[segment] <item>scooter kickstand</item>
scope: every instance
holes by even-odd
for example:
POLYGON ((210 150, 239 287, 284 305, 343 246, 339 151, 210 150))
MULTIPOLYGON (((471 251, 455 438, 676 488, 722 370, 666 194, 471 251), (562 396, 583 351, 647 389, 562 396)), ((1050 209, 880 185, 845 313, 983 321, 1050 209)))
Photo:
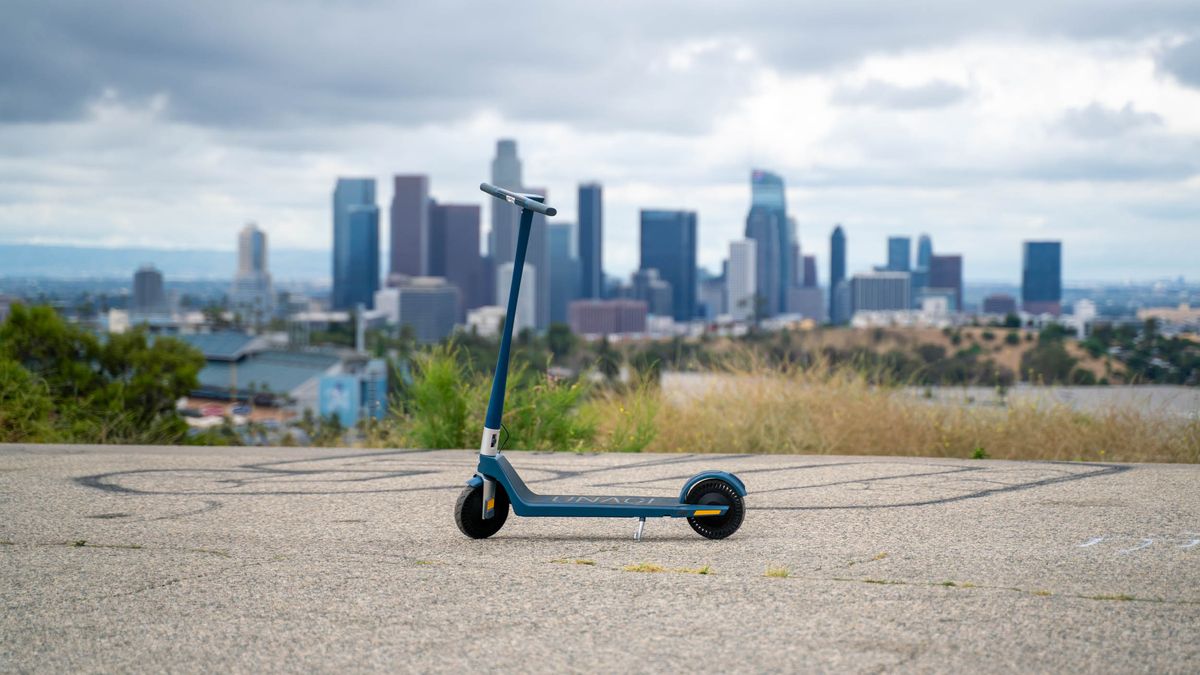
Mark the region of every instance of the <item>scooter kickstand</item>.
POLYGON ((634 540, 640 542, 642 539, 643 530, 645 525, 646 519, 645 517, 639 517, 634 536, 634 540))

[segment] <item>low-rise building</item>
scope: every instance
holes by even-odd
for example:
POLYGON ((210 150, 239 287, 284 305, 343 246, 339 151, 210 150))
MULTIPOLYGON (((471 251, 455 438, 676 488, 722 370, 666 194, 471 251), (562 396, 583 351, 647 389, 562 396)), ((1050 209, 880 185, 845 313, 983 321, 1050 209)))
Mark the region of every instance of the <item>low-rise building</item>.
POLYGON ((645 301, 626 299, 602 300, 587 299, 574 301, 569 306, 569 320, 571 329, 575 334, 593 336, 620 334, 642 333, 646 331, 648 309, 645 301))

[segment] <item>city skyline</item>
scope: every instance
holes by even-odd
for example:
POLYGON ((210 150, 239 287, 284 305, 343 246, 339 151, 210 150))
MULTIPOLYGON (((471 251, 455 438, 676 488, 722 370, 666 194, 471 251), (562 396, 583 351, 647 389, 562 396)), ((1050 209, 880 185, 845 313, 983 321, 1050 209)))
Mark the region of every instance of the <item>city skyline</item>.
MULTIPOLYGON (((712 271, 744 229, 747 171, 762 166, 782 176, 803 249, 828 267, 821 241, 830 224, 841 222, 862 242, 926 232, 970 261, 969 279, 1017 280, 1024 240, 1057 239, 1068 243, 1062 265, 1067 279, 1118 281, 1190 274, 1199 212, 1200 7, 1164 1, 1119 4, 1058 3, 1053 11, 1022 2, 1004 9, 943 4, 917 16, 901 7, 860 3, 828 16, 819 3, 753 3, 735 8, 662 4, 645 10, 661 21, 628 21, 622 6, 531 8, 541 26, 592 26, 590 36, 564 41, 556 30, 530 38, 535 59, 477 48, 479 37, 499 35, 516 17, 460 17, 453 8, 376 6, 347 11, 321 5, 265 5, 253 15, 229 6, 237 31, 214 19, 223 9, 200 3, 65 11, 54 3, 18 4, 0 30, 0 56, 26 65, 0 88, 0 150, 7 159, 0 195, 0 241, 119 246, 224 247, 241 224, 252 219, 270 232, 275 250, 328 248, 326 185, 338 175, 374 177, 385 209, 394 173, 428 174, 448 202, 484 204, 475 193, 499 137, 519 140, 526 184, 548 186, 565 221, 576 222, 576 185, 594 179, 605 186, 605 268, 622 279, 637 267, 637 215, 642 208, 683 209, 699 213, 698 263, 712 271), (625 40, 619 53, 604 36, 619 29, 625 40), (429 24, 459 27, 435 41, 429 24), (361 44, 371 34, 400 48, 361 44), (170 26, 177 40, 151 40, 170 26), (109 47, 115 41, 128 47, 118 58, 109 47)), ((854 247, 847 268, 860 271, 880 262, 872 250, 854 247)))

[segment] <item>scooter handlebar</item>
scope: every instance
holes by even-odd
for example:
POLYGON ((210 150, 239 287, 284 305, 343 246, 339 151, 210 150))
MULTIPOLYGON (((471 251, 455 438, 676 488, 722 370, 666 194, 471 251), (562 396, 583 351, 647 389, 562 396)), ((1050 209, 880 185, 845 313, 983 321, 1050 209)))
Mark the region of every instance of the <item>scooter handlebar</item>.
POLYGON ((544 197, 535 195, 516 193, 484 182, 480 184, 481 191, 525 209, 549 216, 555 216, 557 212, 555 208, 546 205, 540 200, 544 197))

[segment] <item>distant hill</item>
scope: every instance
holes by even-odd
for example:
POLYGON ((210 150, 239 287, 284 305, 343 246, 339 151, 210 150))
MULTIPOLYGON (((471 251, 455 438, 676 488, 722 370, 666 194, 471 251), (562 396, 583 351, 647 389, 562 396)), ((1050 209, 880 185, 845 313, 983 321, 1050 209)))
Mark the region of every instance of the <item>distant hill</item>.
MULTIPOLYGON (((16 244, 0 244, 0 277, 43 277, 67 279, 130 277, 139 266, 148 263, 155 265, 167 279, 226 280, 231 279, 236 268, 236 251, 84 247, 16 244)), ((278 281, 321 281, 330 278, 331 257, 329 252, 297 249, 270 249, 268 261, 270 273, 278 281)))

